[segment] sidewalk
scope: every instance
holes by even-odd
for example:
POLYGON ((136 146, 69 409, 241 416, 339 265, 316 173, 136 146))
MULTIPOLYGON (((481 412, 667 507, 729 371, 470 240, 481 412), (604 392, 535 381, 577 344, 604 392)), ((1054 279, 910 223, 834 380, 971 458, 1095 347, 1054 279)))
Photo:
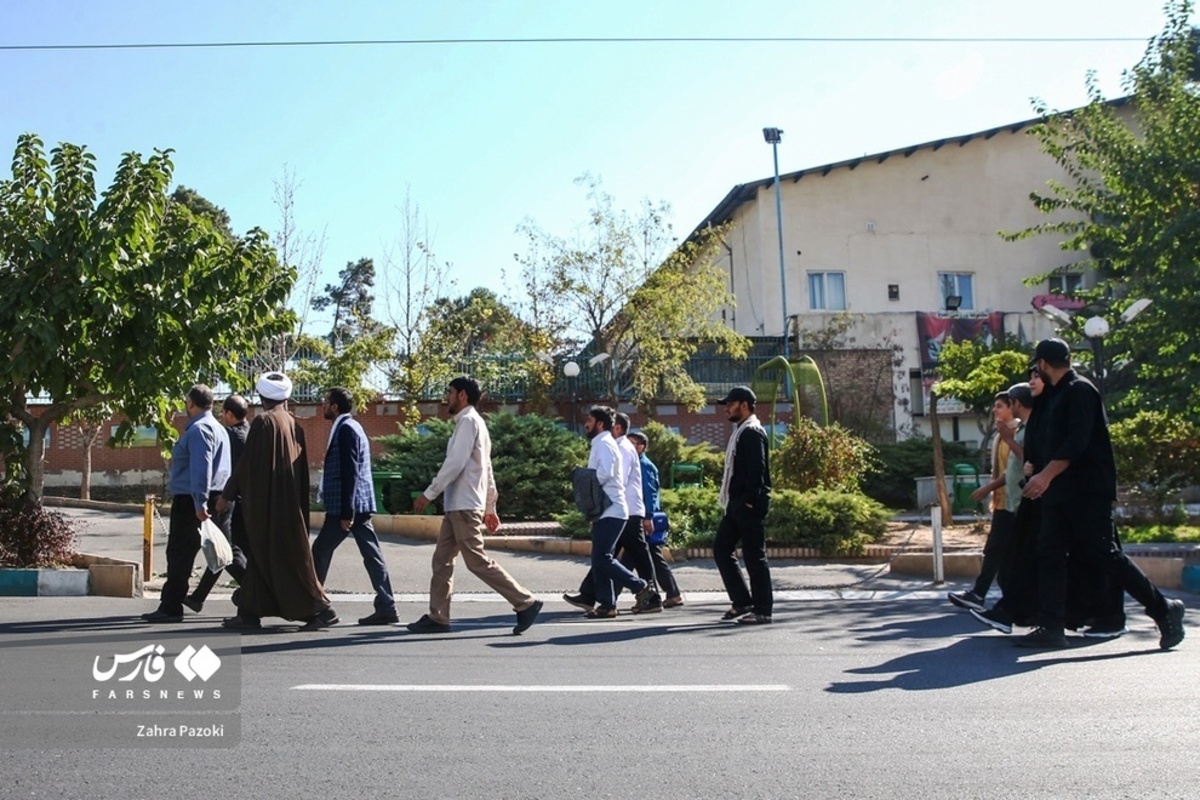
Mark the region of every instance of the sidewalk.
MULTIPOLYGON (((773 582, 777 590, 854 589, 889 591, 940 589, 924 579, 889 575, 886 563, 844 563, 814 560, 776 559, 771 562, 773 582)), ((64 515, 80 523, 77 550, 141 563, 143 522, 141 512, 74 508, 57 508, 64 515)), ((576 591, 589 566, 587 557, 522 552, 496 548, 488 553, 529 590, 542 595, 576 591)), ((428 592, 433 543, 388 536, 380 537, 394 592, 400 595, 428 592)), ((325 587, 332 594, 364 594, 372 590, 354 540, 348 539, 336 551, 325 587)), ((712 559, 691 559, 674 564, 674 572, 682 592, 719 592, 723 587, 712 559)), ((154 577, 146 589, 155 591, 161 584, 161 575, 165 570, 166 533, 155 521, 153 568, 154 577)), ((459 562, 454 576, 456 593, 490 593, 489 589, 459 562)), ((227 593, 230 587, 223 579, 214 592, 227 593)), ((202 569, 202 559, 197 559, 196 574, 202 569)))

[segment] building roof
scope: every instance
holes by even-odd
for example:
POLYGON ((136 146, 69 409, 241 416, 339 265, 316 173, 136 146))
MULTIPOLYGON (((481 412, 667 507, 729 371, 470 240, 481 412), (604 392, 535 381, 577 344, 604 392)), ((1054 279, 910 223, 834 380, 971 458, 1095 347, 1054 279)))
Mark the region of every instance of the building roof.
MULTIPOLYGON (((908 157, 921 150, 936 151, 947 145, 956 144, 960 147, 975 139, 987 140, 1002 132, 1014 133, 1043 121, 1044 117, 1037 117, 977 132, 960 135, 808 168, 780 175, 780 182, 787 180, 797 182, 806 176, 815 175, 825 176, 835 169, 844 168, 853 170, 862 164, 870 162, 880 164, 894 156, 908 157)), ((774 184, 774 175, 744 184, 737 184, 694 229, 693 235, 711 225, 720 225, 730 221, 739 206, 755 198, 759 189, 774 184)), ((1123 106, 1129 101, 1130 97, 1122 97, 1105 103, 1115 107, 1123 106)), ((1060 112, 1068 115, 1073 112, 1060 112)))

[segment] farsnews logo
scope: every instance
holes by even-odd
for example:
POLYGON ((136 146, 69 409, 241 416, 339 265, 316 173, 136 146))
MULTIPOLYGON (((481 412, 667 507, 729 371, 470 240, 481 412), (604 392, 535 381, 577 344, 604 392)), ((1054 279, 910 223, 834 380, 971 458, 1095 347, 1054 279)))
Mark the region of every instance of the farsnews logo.
POLYGON ((178 674, 189 683, 204 684, 221 669, 222 660, 206 643, 198 649, 188 643, 173 657, 162 644, 153 643, 129 652, 94 657, 91 672, 95 681, 113 684, 106 688, 92 688, 91 695, 92 700, 127 701, 159 700, 181 702, 221 700, 221 687, 182 689, 183 684, 177 677, 172 680, 167 668, 168 660, 178 674), (126 684, 124 689, 114 684, 126 684))
MULTIPOLYGON (((151 644, 133 652, 113 655, 111 665, 107 670, 101 668, 101 656, 96 656, 93 663, 92 674, 95 679, 102 682, 111 680, 123 666, 134 665, 130 670, 116 680, 124 682, 133 681, 141 674, 146 681, 153 683, 159 681, 165 672, 164 646, 156 644, 151 644)), ((220 669, 221 659, 205 644, 197 651, 190 643, 174 659, 173 666, 189 683, 198 677, 205 682, 220 669)))

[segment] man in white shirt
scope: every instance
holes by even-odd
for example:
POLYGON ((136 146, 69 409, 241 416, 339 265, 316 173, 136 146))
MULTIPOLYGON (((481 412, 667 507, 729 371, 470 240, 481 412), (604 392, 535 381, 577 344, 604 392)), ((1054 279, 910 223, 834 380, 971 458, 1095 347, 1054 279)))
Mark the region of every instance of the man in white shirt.
POLYGON ((519 634, 532 626, 544 604, 517 582, 484 551, 484 531, 493 533, 501 526, 496 507, 498 497, 490 458, 491 442, 486 424, 476 409, 482 392, 478 383, 472 378, 461 376, 450 381, 445 397, 456 427, 447 445, 447 457, 431 484, 414 502, 414 511, 419 514, 440 494, 444 494, 443 506, 444 516, 432 559, 429 613, 406 626, 410 631, 421 633, 444 633, 450 631, 450 611, 455 557, 461 552, 467 568, 512 605, 518 619, 512 633, 519 634))
POLYGON ((646 606, 653 589, 652 584, 638 577, 623 566, 613 555, 630 513, 626 493, 626 469, 620 448, 611 433, 614 420, 614 410, 605 406, 595 406, 590 409, 585 425, 585 431, 591 443, 588 468, 595 470, 601 488, 611 503, 592 525, 592 547, 591 560, 597 606, 586 613, 589 619, 616 618, 616 591, 614 583, 635 593, 635 606, 646 606))
MULTIPOLYGON (((643 521, 647 515, 643 495, 640 457, 636 448, 626 435, 630 426, 629 416, 621 411, 614 414, 611 433, 621 453, 624 492, 629 514, 615 549, 621 555, 619 560, 627 569, 630 565, 641 578, 656 587, 647 594, 644 604, 635 604, 631 611, 636 614, 660 612, 664 609, 662 597, 657 590, 656 571, 643 527, 643 521)), ((585 576, 576 595, 564 594, 564 599, 570 604, 585 610, 594 608, 596 595, 594 571, 590 570, 585 576)))

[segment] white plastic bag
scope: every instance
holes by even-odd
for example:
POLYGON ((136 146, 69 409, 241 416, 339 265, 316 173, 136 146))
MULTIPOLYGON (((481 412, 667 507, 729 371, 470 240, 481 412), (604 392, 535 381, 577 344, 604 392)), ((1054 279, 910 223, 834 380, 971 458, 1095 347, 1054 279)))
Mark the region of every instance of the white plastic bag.
POLYGON ((212 573, 216 574, 232 563, 233 558, 231 546, 219 527, 210 518, 204 520, 200 526, 201 548, 203 552, 209 569, 212 573))

